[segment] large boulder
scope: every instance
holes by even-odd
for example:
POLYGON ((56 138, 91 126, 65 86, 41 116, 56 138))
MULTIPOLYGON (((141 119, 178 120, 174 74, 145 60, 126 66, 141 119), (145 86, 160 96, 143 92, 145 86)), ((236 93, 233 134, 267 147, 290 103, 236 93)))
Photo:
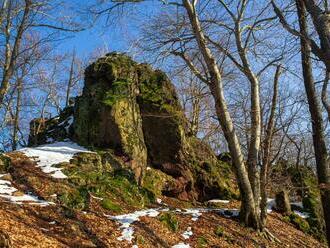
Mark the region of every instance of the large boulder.
POLYGON ((147 150, 145 145, 142 127, 142 120, 139 107, 136 100, 138 92, 138 75, 136 69, 137 64, 128 57, 115 54, 110 55, 99 59, 88 67, 85 72, 85 83, 82 95, 76 99, 74 119, 75 140, 82 145, 103 148, 111 148, 115 150, 118 155, 126 157, 130 164, 131 168, 134 172, 136 180, 141 183, 147 163, 147 150))
MULTIPOLYGON (((73 124, 63 129, 62 119, 54 118, 45 122, 38 120, 30 125, 41 127, 36 131, 31 127, 32 134, 30 140, 32 145, 47 142, 50 136, 56 140, 55 133, 61 138, 68 136, 81 145, 96 149, 100 152, 112 150, 114 156, 123 161, 122 165, 133 172, 138 183, 150 189, 155 188, 155 192, 185 200, 198 200, 202 201, 214 198, 229 198, 237 196, 237 190, 232 185, 233 176, 229 163, 218 160, 211 148, 196 137, 189 136, 187 121, 175 90, 174 86, 164 72, 153 69, 150 65, 137 63, 124 54, 112 53, 99 59, 86 68, 85 75, 85 83, 82 95, 76 98, 73 110, 73 124), (147 172, 148 166, 154 169, 147 172), (161 174, 162 179, 158 180, 161 174), (157 173, 155 169, 162 173, 157 173)), ((111 171, 119 165, 113 161, 113 155, 104 155, 104 163, 112 164, 111 171)), ((66 114, 70 119, 72 115, 66 114)))

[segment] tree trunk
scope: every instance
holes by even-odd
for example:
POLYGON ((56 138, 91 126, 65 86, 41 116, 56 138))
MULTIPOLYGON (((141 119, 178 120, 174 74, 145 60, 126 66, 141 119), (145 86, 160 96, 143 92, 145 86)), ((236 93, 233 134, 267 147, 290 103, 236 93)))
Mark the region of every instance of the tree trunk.
POLYGON ((74 76, 74 66, 75 56, 75 52, 73 52, 71 64, 70 68, 69 77, 67 88, 66 95, 66 101, 65 106, 67 107, 69 106, 69 102, 70 98, 71 90, 73 84, 74 76))
MULTIPOLYGON (((14 72, 14 67, 16 66, 16 62, 18 57, 22 38, 26 28, 26 24, 28 20, 29 15, 31 6, 32 4, 31 0, 25 0, 25 3, 24 12, 18 28, 13 47, 12 52, 7 51, 9 50, 8 46, 10 47, 8 39, 7 42, 6 50, 6 61, 4 67, 2 78, 0 86, 0 106, 3 102, 5 96, 9 88, 9 84, 11 79, 14 72)), ((10 12, 10 9, 8 9, 8 12, 10 12)), ((12 20, 8 20, 9 23, 12 20)), ((10 15, 10 13, 7 14, 10 15)), ((9 39, 9 37, 6 38, 9 39)), ((7 36, 9 35, 8 33, 7 36)))
POLYGON ((205 61, 210 77, 209 88, 214 99, 216 112, 218 119, 228 145, 232 159, 241 195, 241 203, 240 220, 246 225, 258 229, 259 225, 258 215, 256 209, 253 192, 249 180, 247 171, 245 167, 244 160, 239 141, 235 131, 231 117, 229 113, 223 91, 222 77, 215 59, 207 45, 206 40, 199 21, 195 7, 189 0, 183 0, 183 3, 188 15, 198 46, 205 61))
POLYGON ((14 152, 17 148, 18 138, 19 124, 19 120, 21 100, 22 84, 22 78, 18 78, 17 89, 17 94, 16 107, 14 120, 14 124, 12 138, 12 149, 14 152))
POLYGON ((274 79, 273 92, 272 101, 269 119, 267 125, 265 137, 263 150, 262 165, 260 179, 261 200, 260 205, 261 217, 260 215, 261 223, 261 227, 264 228, 266 223, 267 211, 267 193, 266 189, 268 184, 268 178, 270 162, 270 151, 272 143, 274 129, 275 123, 275 114, 277 102, 278 90, 278 84, 279 78, 281 71, 281 67, 277 66, 274 79))
MULTIPOLYGON (((330 186, 329 163, 324 133, 322 114, 319 103, 317 94, 314 83, 312 68, 310 47, 304 38, 300 38, 301 46, 301 55, 305 89, 307 97, 312 123, 313 140, 317 171, 318 181, 320 189, 322 203, 326 226, 326 234, 329 243, 330 241, 330 186)), ((300 31, 303 35, 307 35, 308 29, 306 18, 306 9, 302 0, 296 0, 297 10, 299 21, 300 31)))

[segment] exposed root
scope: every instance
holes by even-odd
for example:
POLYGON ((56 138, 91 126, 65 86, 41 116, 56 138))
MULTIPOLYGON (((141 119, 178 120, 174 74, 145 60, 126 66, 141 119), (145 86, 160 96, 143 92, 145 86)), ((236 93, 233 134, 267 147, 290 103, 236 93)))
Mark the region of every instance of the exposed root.
POLYGON ((260 235, 271 242, 283 243, 279 240, 279 239, 274 236, 267 228, 264 228, 262 232, 259 232, 260 235))
POLYGON ((12 247, 11 240, 8 234, 0 230, 0 247, 5 248, 10 248, 12 247))

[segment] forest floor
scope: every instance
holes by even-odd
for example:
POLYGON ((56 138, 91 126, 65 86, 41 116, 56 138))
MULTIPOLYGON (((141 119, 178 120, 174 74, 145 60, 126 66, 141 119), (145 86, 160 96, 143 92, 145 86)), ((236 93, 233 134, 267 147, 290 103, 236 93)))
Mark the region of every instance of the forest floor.
POLYGON ((283 221, 282 216, 274 212, 269 214, 267 226, 271 233, 279 239, 282 243, 270 242, 252 230, 244 227, 234 218, 224 217, 215 211, 202 213, 195 221, 190 214, 184 215, 175 211, 174 215, 178 222, 178 229, 174 231, 170 230, 159 218, 146 216, 141 217, 130 225, 134 228, 134 237, 131 242, 118 240, 122 235, 121 224, 98 213, 90 212, 78 212, 70 218, 64 215, 62 210, 56 205, 43 206, 29 205, 21 205, 0 201, 0 225, 2 230, 10 236, 13 247, 137 247, 171 247, 179 244, 183 245, 179 247, 212 247, 308 247, 312 248, 319 247, 327 247, 310 236, 298 230, 294 226, 283 221), (183 235, 187 230, 191 230, 191 235, 183 235))
MULTIPOLYGON (((8 154, 12 159, 14 168, 10 174, 0 175, 0 230, 9 235, 13 248, 29 247, 33 248, 40 247, 99 247, 144 248, 171 247, 177 248, 200 247, 298 247, 322 248, 326 246, 310 236, 297 229, 291 224, 284 221, 283 216, 273 211, 269 213, 267 221, 267 229, 281 242, 272 242, 250 228, 246 228, 239 223, 237 217, 240 201, 225 201, 218 203, 217 208, 213 208, 197 203, 184 202, 172 198, 164 197, 157 199, 157 203, 141 209, 132 209, 123 207, 124 212, 120 214, 113 213, 100 208, 100 198, 91 196, 88 210, 70 210, 56 201, 44 200, 43 191, 49 187, 55 188, 64 182, 59 170, 47 167, 38 167, 28 159, 18 153, 8 154), (35 182, 42 182, 38 190, 31 193, 28 179, 32 176, 39 179, 35 182), (45 173, 45 168, 53 175, 45 173), (53 174, 61 176, 56 178, 53 174)), ((70 154, 67 150, 66 155, 70 154)))

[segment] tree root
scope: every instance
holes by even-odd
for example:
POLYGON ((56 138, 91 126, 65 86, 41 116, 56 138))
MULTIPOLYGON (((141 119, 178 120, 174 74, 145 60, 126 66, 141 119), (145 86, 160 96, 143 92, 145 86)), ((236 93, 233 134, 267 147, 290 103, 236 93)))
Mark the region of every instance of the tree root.
POLYGON ((282 243, 279 239, 272 234, 267 228, 264 228, 262 232, 259 232, 260 235, 271 242, 282 243))
POLYGON ((11 240, 9 235, 6 233, 0 230, 0 247, 5 248, 11 248, 12 246, 11 240))

